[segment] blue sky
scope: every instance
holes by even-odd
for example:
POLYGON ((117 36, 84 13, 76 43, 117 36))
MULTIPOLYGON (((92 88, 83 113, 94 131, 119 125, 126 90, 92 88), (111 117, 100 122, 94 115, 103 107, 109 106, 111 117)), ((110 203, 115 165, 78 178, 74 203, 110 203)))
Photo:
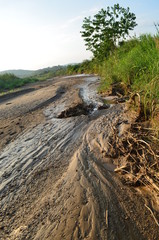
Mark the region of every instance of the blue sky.
POLYGON ((91 53, 85 49, 84 42, 80 35, 80 32, 83 20, 85 16, 92 16, 98 12, 102 8, 113 5, 117 3, 124 7, 129 6, 131 11, 136 14, 138 26, 135 28, 134 33, 138 35, 142 33, 155 33, 154 22, 159 22, 159 0, 123 0, 119 1, 107 0, 45 0, 0 0, 0 70, 13 69, 35 69, 62 64, 80 62, 91 57, 91 53))

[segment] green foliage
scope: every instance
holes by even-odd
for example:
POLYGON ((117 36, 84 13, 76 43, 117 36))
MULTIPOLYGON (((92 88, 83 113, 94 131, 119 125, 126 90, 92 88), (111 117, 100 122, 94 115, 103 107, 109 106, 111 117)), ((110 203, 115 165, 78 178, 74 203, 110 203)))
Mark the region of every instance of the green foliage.
POLYGON ((141 96, 144 109, 146 119, 148 114, 152 116, 159 103, 159 43, 159 36, 143 35, 136 39, 135 38, 125 42, 119 47, 115 50, 114 54, 104 61, 102 68, 100 72, 102 76, 102 80, 101 85, 99 90, 102 92, 109 88, 110 85, 114 83, 121 82, 125 85, 128 90, 132 92, 139 92, 141 96))
POLYGON ((0 75, 0 92, 2 92, 6 90, 9 90, 20 87, 28 83, 34 82, 38 80, 34 78, 19 78, 12 74, 3 74, 5 75, 0 75))
POLYGON ((41 69, 36 71, 35 72, 34 77, 38 79, 39 80, 43 81, 44 80, 50 79, 57 76, 65 75, 65 72, 67 67, 65 66, 54 66, 54 67, 41 69))
POLYGON ((107 64, 111 64, 109 62, 114 65, 113 66, 113 71, 111 71, 111 79, 113 79, 112 75, 113 76, 119 81, 123 80, 126 84, 131 85, 132 88, 142 89, 146 82, 147 84, 151 79, 155 77, 158 72, 159 51, 156 47, 155 38, 150 35, 144 35, 139 38, 139 39, 129 41, 125 43, 122 47, 118 48, 113 56, 109 59, 107 64))
POLYGON ((90 17, 84 19, 82 29, 83 27, 83 31, 81 31, 82 36, 86 42, 87 50, 89 50, 93 52, 95 58, 99 59, 100 61, 109 56, 114 50, 120 41, 123 41, 129 34, 130 30, 133 30, 136 25, 137 25, 135 21, 136 19, 135 14, 130 12, 128 8, 124 8, 119 6, 119 4, 116 4, 112 7, 107 7, 107 9, 106 10, 102 9, 95 15, 93 19, 90 17))

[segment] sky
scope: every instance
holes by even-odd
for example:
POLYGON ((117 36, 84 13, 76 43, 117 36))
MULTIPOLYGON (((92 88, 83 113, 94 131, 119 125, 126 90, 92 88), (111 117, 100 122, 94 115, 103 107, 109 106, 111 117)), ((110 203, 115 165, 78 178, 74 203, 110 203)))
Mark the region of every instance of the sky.
POLYGON ((34 70, 46 67, 51 67, 57 65, 61 65, 81 62, 86 59, 91 59, 92 55, 91 52, 87 51, 80 33, 82 24, 84 17, 93 16, 102 8, 106 8, 108 6, 112 6, 116 3, 118 3, 123 7, 130 7, 130 11, 136 14, 138 26, 134 29, 133 34, 139 35, 145 33, 155 34, 155 30, 154 23, 159 23, 159 0, 119 0, 117 1, 109 0, 33 0, 0 0, 0 71, 11 69, 25 69, 34 70))

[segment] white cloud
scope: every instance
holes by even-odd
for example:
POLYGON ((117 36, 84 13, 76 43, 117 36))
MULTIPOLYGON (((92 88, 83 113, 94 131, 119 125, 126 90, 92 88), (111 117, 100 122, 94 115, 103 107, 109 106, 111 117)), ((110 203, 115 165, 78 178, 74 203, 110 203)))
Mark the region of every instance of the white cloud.
POLYGON ((87 15, 91 14, 95 14, 101 9, 99 8, 95 7, 97 8, 91 8, 90 10, 84 11, 81 13, 87 15))
POLYGON ((83 15, 80 15, 78 16, 68 20, 68 23, 75 23, 75 22, 83 20, 83 15))
POLYGON ((77 23, 77 22, 82 23, 83 19, 88 16, 96 14, 100 9, 98 8, 93 8, 91 9, 86 11, 82 11, 80 15, 74 17, 68 20, 65 24, 61 25, 61 29, 64 29, 69 28, 72 24, 77 23))

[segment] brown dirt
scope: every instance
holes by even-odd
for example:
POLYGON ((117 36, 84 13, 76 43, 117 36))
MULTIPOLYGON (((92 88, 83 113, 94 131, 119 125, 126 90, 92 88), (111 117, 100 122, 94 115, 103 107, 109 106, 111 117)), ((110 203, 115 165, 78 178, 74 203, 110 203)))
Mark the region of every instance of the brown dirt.
MULTIPOLYGON (((81 88, 88 87, 92 93, 97 84, 92 77, 82 78, 54 79, 41 84, 34 84, 35 90, 13 97, 8 96, 6 100, 0 103, 0 228, 0 239, 33 239, 42 240, 47 239, 64 240, 84 239, 97 240, 130 240, 155 240, 159 239, 159 229, 150 211, 146 206, 151 207, 148 202, 144 203, 148 198, 146 188, 144 195, 142 187, 136 188, 123 184, 118 174, 113 171, 117 166, 118 156, 114 145, 114 150, 110 147, 115 133, 114 128, 119 130, 115 132, 119 138, 123 136, 135 120, 136 116, 127 110, 124 103, 113 105, 109 108, 95 111, 90 110, 90 102, 83 102, 79 93, 81 88)), ((29 85, 28 88, 34 87, 29 85)))

